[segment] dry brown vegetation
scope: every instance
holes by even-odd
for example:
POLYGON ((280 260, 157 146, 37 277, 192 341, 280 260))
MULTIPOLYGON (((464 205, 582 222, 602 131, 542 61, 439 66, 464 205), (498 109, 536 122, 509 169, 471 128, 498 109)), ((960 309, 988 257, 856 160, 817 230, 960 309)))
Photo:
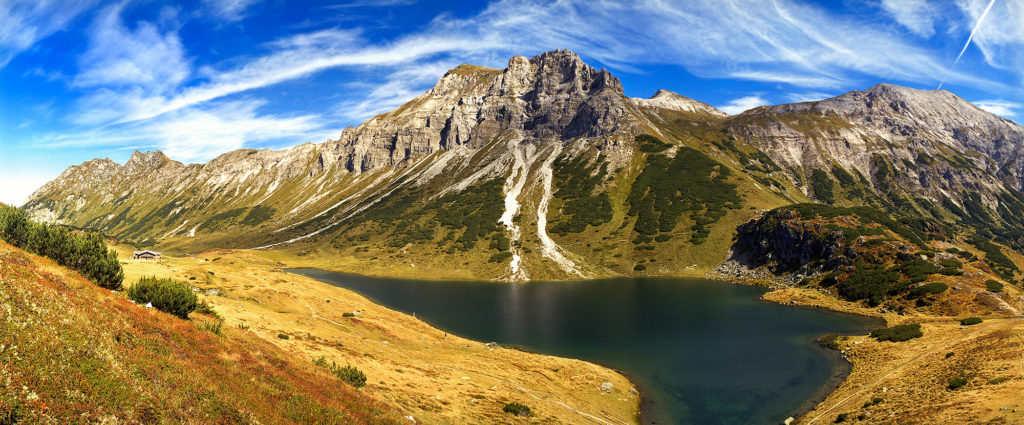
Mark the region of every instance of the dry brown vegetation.
POLYGON ((449 424, 460 423, 530 423, 635 424, 640 397, 631 391, 633 385, 621 374, 591 363, 489 346, 440 331, 411 316, 381 307, 353 292, 280 270, 280 263, 250 251, 212 251, 196 257, 169 258, 163 262, 132 262, 124 264, 127 283, 145 275, 179 278, 201 289, 201 295, 225 320, 224 329, 251 334, 287 352, 291 358, 317 369, 311 360, 321 358, 339 365, 354 365, 366 373, 367 381, 361 392, 383 399, 400 411, 401 416, 412 416, 419 423, 449 424), (532 418, 517 417, 502 411, 508 402, 518 402, 531 407, 532 418), (599 387, 605 382, 612 382, 614 390, 606 392, 599 387), (345 313, 359 312, 348 318, 345 313))

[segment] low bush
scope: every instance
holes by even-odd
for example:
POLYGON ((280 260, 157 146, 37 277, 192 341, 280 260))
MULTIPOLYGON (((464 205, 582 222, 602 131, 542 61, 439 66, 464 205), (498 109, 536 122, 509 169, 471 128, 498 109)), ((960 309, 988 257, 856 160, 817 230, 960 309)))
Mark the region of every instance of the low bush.
POLYGON ((514 255, 510 252, 502 252, 491 255, 487 262, 497 263, 501 263, 509 259, 514 255))
POLYGON ((216 335, 221 335, 222 329, 223 321, 218 320, 214 321, 209 321, 203 320, 197 327, 202 330, 209 331, 216 335))
POLYGON ((834 422, 835 423, 841 423, 846 421, 848 417, 848 413, 840 413, 842 414, 838 414, 834 422))
POLYGON ((963 377, 958 377, 949 380, 947 387, 950 390, 955 390, 960 388, 964 386, 968 383, 967 379, 963 377))
POLYGON ((214 310, 212 306, 205 301, 199 301, 196 305, 195 312, 202 314, 208 315, 214 317, 218 319, 222 319, 223 318, 214 310))
POLYGON ((365 386, 366 380, 365 374, 357 368, 353 366, 348 365, 344 367, 331 369, 333 373, 342 380, 357 388, 365 386))
POLYGON ((839 335, 833 334, 829 334, 820 338, 819 342, 823 347, 828 348, 835 350, 839 350, 840 346, 839 343, 841 339, 839 335))
POLYGON ((985 285, 987 290, 993 292, 1001 292, 1003 289, 1003 285, 1001 282, 991 279, 985 281, 985 285))
POLYGON ((902 325, 898 325, 888 328, 879 329, 871 332, 870 336, 875 338, 879 341, 885 341, 900 342, 905 341, 923 336, 920 324, 904 324, 902 325))
POLYGON ((644 271, 646 268, 646 266, 642 264, 638 264, 634 266, 633 270, 636 271, 644 271))
POLYGON ((341 367, 332 361, 328 361, 325 357, 322 356, 313 360, 313 363, 318 366, 325 368, 337 377, 342 380, 357 388, 365 386, 366 380, 366 376, 362 371, 355 367, 348 365, 341 367))
POLYGON ((189 285, 171 279, 152 277, 143 277, 128 289, 127 294, 129 298, 141 304, 151 303, 157 309, 184 319, 188 319, 188 314, 196 309, 198 298, 189 285))
POLYGON ((948 288, 947 284, 940 282, 931 282, 912 289, 908 294, 908 298, 919 298, 926 295, 931 294, 933 295, 945 292, 948 288))
POLYGON ((503 412, 510 413, 516 416, 522 416, 526 417, 531 416, 531 409, 527 406, 523 404, 516 402, 511 402, 504 405, 503 412))
POLYGON ((960 323, 961 325, 968 326, 979 324, 983 322, 982 318, 976 317, 969 317, 961 320, 960 323))
POLYGON ((280 332, 277 336, 278 338, 283 340, 287 340, 290 338, 287 334, 281 333, 280 332))

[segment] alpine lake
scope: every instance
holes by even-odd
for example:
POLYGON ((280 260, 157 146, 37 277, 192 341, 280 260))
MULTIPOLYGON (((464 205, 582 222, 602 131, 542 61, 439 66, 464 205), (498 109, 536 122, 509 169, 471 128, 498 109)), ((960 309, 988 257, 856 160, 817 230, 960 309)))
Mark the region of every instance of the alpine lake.
POLYGON ((310 269, 290 269, 295 273, 356 292, 384 306, 414 315, 436 327, 480 342, 493 342, 535 352, 590 361, 624 372, 638 387, 642 398, 641 424, 774 424, 810 409, 844 378, 849 366, 838 353, 821 347, 815 340, 826 333, 861 334, 878 325, 873 319, 815 309, 779 305, 759 300, 766 288, 695 279, 669 278, 624 278, 515 284, 472 281, 419 280, 369 277, 310 269))

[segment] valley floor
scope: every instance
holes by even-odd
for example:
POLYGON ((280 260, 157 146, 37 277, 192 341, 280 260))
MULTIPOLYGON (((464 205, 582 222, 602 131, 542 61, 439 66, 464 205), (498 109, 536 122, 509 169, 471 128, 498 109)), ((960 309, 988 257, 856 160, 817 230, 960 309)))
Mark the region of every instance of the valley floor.
MULTIPOLYGON (((414 317, 384 308, 353 292, 282 271, 282 264, 253 251, 211 251, 195 257, 166 258, 160 262, 125 262, 126 285, 146 275, 176 278, 202 289, 201 296, 225 319, 225 329, 243 328, 299 358, 315 359, 323 357, 340 365, 350 364, 364 371, 368 379, 363 391, 402 409, 401 415, 411 417, 418 423, 441 424, 472 423, 507 423, 636 424, 640 398, 626 377, 610 369, 582 361, 525 352, 461 338, 432 327, 414 317), (507 402, 518 402, 531 407, 534 418, 520 418, 501 411, 507 402), (613 390, 602 391, 601 386, 610 381, 613 390)), ((118 254, 125 259, 128 253, 122 248, 118 254)))

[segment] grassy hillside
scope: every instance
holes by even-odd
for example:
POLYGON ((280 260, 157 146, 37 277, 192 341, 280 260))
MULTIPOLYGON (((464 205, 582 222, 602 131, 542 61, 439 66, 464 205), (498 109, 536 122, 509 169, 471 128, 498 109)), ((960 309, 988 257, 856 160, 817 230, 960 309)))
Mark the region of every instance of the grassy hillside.
POLYGON ((327 373, 240 329, 223 329, 219 335, 197 327, 202 321, 215 319, 196 315, 189 321, 137 305, 44 258, 33 255, 0 241, 0 300, 5 318, 0 332, 0 423, 289 423, 378 424, 405 423, 391 407, 360 392, 327 373))
MULTIPOLYGON (((321 358, 339 365, 353 365, 365 372, 367 380, 360 392, 380 399, 422 424, 508 424, 527 423, 592 424, 596 422, 619 425, 635 424, 640 399, 627 378, 613 370, 587 362, 527 352, 465 339, 435 328, 411 315, 384 308, 353 292, 280 270, 281 264, 253 251, 215 250, 194 257, 166 257, 160 262, 125 262, 126 281, 134 281, 143 275, 182 280, 200 289, 200 297, 224 318, 224 329, 239 332, 239 328, 280 348, 298 362, 321 358), (534 414, 532 419, 519 418, 504 412, 503 407, 512 401, 528 405, 534 414), (609 392, 600 389, 603 382, 612 382, 615 389, 609 392)), ((119 255, 123 258, 130 254, 130 247, 119 246, 119 255)))

